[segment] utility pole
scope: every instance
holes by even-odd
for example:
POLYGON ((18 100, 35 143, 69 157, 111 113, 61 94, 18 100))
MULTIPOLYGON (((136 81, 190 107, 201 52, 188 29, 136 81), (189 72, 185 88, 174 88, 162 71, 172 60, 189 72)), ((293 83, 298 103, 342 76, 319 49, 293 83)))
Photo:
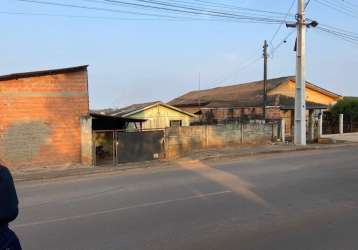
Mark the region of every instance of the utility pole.
POLYGON ((267 99, 267 73, 268 55, 267 50, 268 46, 267 39, 266 41, 265 39, 263 48, 264 66, 264 76, 263 93, 263 118, 265 121, 266 117, 266 113, 267 99))
POLYGON ((306 145, 306 113, 305 90, 305 52, 306 46, 305 42, 306 38, 305 8, 305 0, 298 0, 298 13, 296 17, 297 19, 297 49, 296 53, 297 57, 296 62, 296 82, 295 105, 295 113, 294 136, 294 143, 297 145, 306 145))
POLYGON ((306 82, 305 75, 305 61, 306 39, 306 28, 316 27, 319 25, 317 21, 306 22, 305 15, 305 9, 308 5, 309 1, 305 5, 305 0, 298 0, 298 12, 296 16, 297 23, 286 23, 286 27, 291 28, 297 28, 297 38, 295 46, 296 56, 296 76, 295 99, 295 108, 294 137, 294 143, 297 145, 306 145, 306 112, 305 89, 306 82))

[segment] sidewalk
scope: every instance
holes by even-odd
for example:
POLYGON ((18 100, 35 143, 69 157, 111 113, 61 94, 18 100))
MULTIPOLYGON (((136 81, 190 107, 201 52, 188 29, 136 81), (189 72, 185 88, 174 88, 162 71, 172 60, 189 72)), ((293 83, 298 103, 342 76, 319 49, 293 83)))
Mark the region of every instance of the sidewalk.
POLYGON ((337 141, 355 142, 358 142, 358 133, 346 133, 342 134, 339 134, 323 135, 323 138, 328 138, 333 139, 337 141))
POLYGON ((180 161, 191 160, 208 161, 240 158, 258 155, 279 153, 312 150, 321 150, 342 147, 354 146, 358 147, 358 143, 347 143, 329 144, 313 144, 305 146, 296 146, 292 144, 275 144, 271 145, 249 146, 232 147, 207 149, 195 151, 191 154, 184 157, 172 160, 164 160, 141 162, 122 164, 115 166, 92 167, 76 166, 53 168, 19 169, 12 170, 15 182, 46 180, 69 177, 80 176, 89 176, 99 174, 103 174, 118 173, 129 170, 134 169, 169 167, 173 166, 175 162, 180 161))

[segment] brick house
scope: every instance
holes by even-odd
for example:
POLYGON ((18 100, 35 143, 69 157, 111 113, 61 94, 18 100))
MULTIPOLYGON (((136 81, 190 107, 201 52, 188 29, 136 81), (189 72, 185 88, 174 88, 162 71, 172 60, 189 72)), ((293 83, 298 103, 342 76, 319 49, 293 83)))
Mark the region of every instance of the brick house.
MULTIPOLYGON (((248 83, 227 86, 198 91, 193 91, 183 95, 169 102, 170 105, 195 114, 200 117, 200 122, 209 123, 218 123, 230 120, 251 119, 261 119, 263 116, 263 81, 257 81, 248 83)), ((286 131, 288 137, 292 135, 294 120, 295 76, 290 76, 267 80, 267 94, 266 119, 285 119, 286 131)), ((306 82, 306 98, 307 118, 317 115, 330 106, 336 103, 341 97, 341 96, 309 82, 306 82)))
POLYGON ((86 160, 81 157, 81 118, 89 115, 88 79, 86 66, 13 74, 0 76, 0 162, 10 167, 41 166, 51 166, 69 164, 78 164, 86 160))

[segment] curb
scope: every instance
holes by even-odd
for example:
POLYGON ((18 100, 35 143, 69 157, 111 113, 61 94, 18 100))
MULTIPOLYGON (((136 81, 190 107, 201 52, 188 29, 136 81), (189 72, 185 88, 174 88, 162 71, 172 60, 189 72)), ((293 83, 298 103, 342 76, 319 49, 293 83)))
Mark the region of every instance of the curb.
MULTIPOLYGON (((98 168, 84 168, 83 172, 79 171, 73 172, 65 172, 55 173, 48 175, 45 174, 41 176, 41 173, 36 174, 20 175, 17 177, 15 173, 13 177, 16 183, 20 183, 36 181, 44 181, 69 178, 79 176, 84 177, 88 177, 96 175, 104 175, 114 173, 126 172, 131 170, 160 168, 165 167, 171 167, 170 163, 173 161, 164 160, 163 161, 151 162, 145 162, 141 164, 122 166, 124 167, 98 168)), ((351 147, 358 146, 358 143, 345 143, 341 144, 336 144, 326 145, 322 146, 318 145, 302 147, 297 147, 286 149, 265 150, 256 152, 251 152, 243 153, 235 155, 229 155, 209 156, 196 159, 202 161, 215 160, 236 159, 255 156, 264 155, 274 154, 295 152, 315 150, 325 150, 344 147, 351 147)), ((186 156, 174 160, 185 160, 191 157, 186 156)))
POLYGON ((357 146, 358 148, 358 143, 346 143, 344 144, 334 144, 322 146, 317 145, 313 146, 299 147, 287 149, 268 150, 266 151, 251 152, 234 155, 209 156, 201 158, 200 160, 205 161, 205 160, 224 159, 232 159, 245 157, 249 157, 257 155, 264 155, 273 154, 286 153, 295 152, 316 150, 325 150, 344 147, 352 147, 357 146))

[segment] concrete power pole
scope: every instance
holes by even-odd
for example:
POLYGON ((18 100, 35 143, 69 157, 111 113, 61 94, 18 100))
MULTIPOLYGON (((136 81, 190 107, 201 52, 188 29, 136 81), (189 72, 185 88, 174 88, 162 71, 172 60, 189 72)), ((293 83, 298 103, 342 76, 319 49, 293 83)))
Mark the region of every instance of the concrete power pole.
POLYGON ((263 93, 263 118, 265 121, 266 117, 266 113, 267 99, 267 69, 268 59, 268 55, 267 51, 268 45, 267 41, 265 39, 263 48, 264 66, 264 76, 263 93))
POLYGON ((295 145, 306 145, 306 113, 305 90, 305 51, 306 43, 305 45, 306 35, 305 10, 305 0, 298 0, 297 28, 297 43, 296 80, 295 108, 294 140, 295 145))

